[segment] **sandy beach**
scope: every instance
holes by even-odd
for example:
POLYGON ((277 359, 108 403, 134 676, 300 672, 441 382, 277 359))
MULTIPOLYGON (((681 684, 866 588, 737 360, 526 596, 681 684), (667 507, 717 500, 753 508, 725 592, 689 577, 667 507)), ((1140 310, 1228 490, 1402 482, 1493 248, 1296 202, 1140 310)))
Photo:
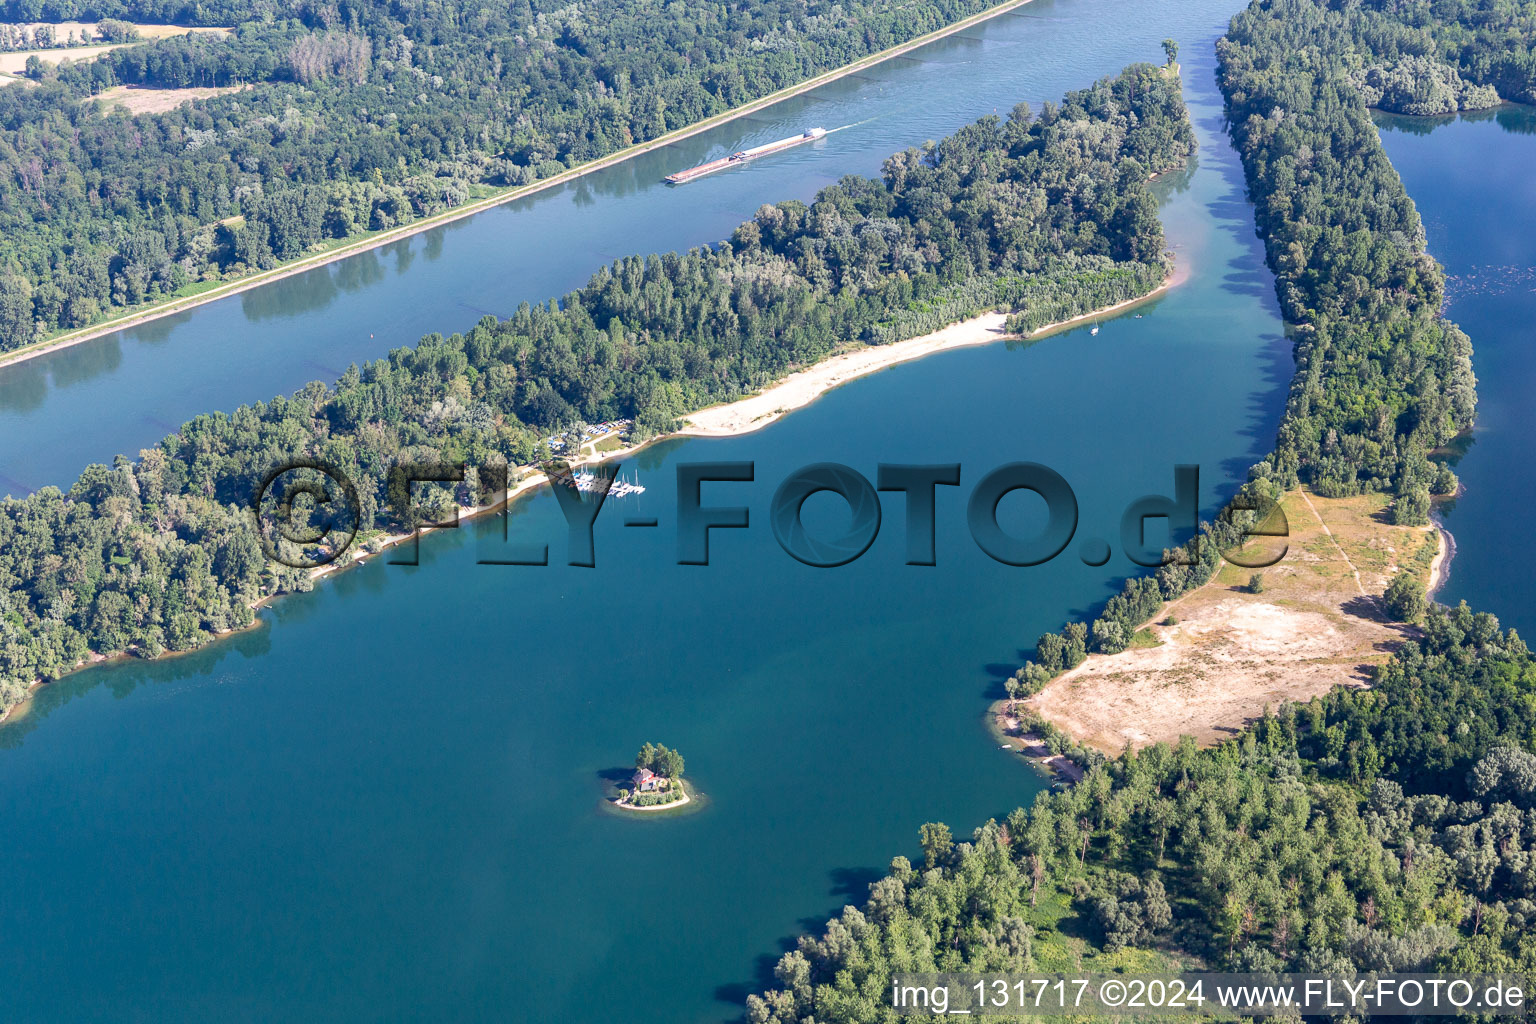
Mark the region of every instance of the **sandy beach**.
POLYGON ((829 390, 849 381, 887 367, 945 350, 998 341, 1007 336, 1004 330, 1005 313, 990 313, 925 336, 883 346, 866 346, 829 358, 810 367, 791 374, 763 392, 729 403, 711 407, 688 416, 680 433, 685 436, 729 436, 750 432, 765 427, 786 413, 804 407, 829 390))
MULTIPOLYGON (((726 404, 710 407, 687 416, 678 435, 711 437, 732 436, 761 429, 787 413, 806 406, 830 390, 852 380, 895 365, 943 351, 994 342, 1010 337, 1004 329, 1007 314, 991 312, 923 336, 881 346, 862 346, 824 360, 788 376, 762 392, 726 404)), ((1156 298, 1189 278, 1189 269, 1181 264, 1160 286, 1145 295, 1063 321, 1038 328, 1025 337, 1032 340, 1101 317, 1113 315, 1156 298)))
MULTIPOLYGON (((763 392, 688 415, 680 429, 611 451, 584 456, 568 461, 572 470, 620 460, 652 444, 678 436, 723 437, 749 433, 765 427, 785 414, 805 406, 839 385, 885 368, 942 351, 1000 341, 1010 337, 1003 328, 1007 314, 992 312, 907 341, 881 346, 861 346, 791 374, 763 392)), ((1160 286, 1145 295, 1036 329, 1027 338, 1035 339, 1148 302, 1189 279, 1189 268, 1181 264, 1160 286)), ((524 473, 502 499, 478 506, 462 506, 459 510, 459 522, 502 510, 517 498, 549 483, 545 474, 535 466, 517 467, 524 473)), ((362 562, 415 536, 411 532, 386 535, 369 541, 369 550, 357 545, 335 561, 311 571, 314 580, 362 562)), ((261 606, 278 595, 270 595, 256 604, 261 606)), ((423 527, 419 532, 425 536, 435 528, 423 527)))
POLYGON ((1455 556, 1456 546, 1454 536, 1445 526, 1438 514, 1431 513, 1431 521, 1437 532, 1440 542, 1438 550, 1429 567, 1429 578, 1426 589, 1426 597, 1431 598, 1443 587, 1450 575, 1450 566, 1455 556))
POLYGON ((1052 754, 1043 737, 1032 731, 1021 731, 1022 723, 1013 712, 1013 700, 1003 699, 993 703, 986 712, 987 725, 992 738, 998 742, 1000 749, 1019 754, 1046 775, 1069 784, 1081 781, 1087 772, 1065 754, 1052 754))

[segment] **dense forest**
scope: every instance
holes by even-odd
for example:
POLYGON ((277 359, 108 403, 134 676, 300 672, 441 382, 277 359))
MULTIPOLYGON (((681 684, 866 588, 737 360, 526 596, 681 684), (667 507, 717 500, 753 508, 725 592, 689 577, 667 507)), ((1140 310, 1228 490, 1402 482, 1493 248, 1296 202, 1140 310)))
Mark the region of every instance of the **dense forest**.
POLYGON ((196 26, 222 26, 250 20, 269 19, 291 11, 292 7, 269 0, 130 0, 90 0, 80 3, 69 0, 3 0, 0 4, 0 20, 8 22, 94 22, 104 19, 118 19, 134 22, 196 26))
MULTIPOLYGON (((1367 107, 1382 104, 1382 92, 1369 89, 1385 65, 1405 55, 1428 61, 1434 36, 1422 18, 1401 24, 1367 5, 1274 0, 1238 14, 1217 47, 1233 137, 1242 155, 1259 228, 1289 327, 1294 332, 1297 368, 1275 450, 1254 468, 1245 505, 1260 508, 1302 480, 1323 496, 1343 496, 1369 490, 1393 492, 1395 522, 1426 524, 1432 495, 1452 494, 1458 483, 1450 469, 1428 456, 1470 424, 1476 402, 1470 341, 1440 313, 1445 300, 1443 272, 1428 254, 1419 215, 1382 148, 1367 107)), ((1093 653, 1118 654, 1161 605, 1205 583, 1220 566, 1219 551, 1236 542, 1253 515, 1238 512, 1206 527, 1206 543, 1147 577, 1130 579, 1091 624, 1077 623, 1037 638, 1034 654, 1007 683, 1010 696, 1028 696, 1093 653)), ((1435 82, 1455 81, 1465 102, 1478 106, 1488 98, 1440 64, 1435 82)), ((1088 764, 1102 759, 1096 752, 1079 748, 1069 751, 1088 764)))
MULTIPOLYGON (((583 4, 446 5, 419 0, 167 5, 129 2, 44 5, 42 9, 234 24, 233 35, 185 35, 115 49, 92 61, 32 67, 37 87, 0 89, 0 352, 103 319, 108 313, 277 265, 321 245, 444 212, 499 187, 523 185, 690 124, 986 9, 991 0, 917 0, 899 5, 853 0, 836 4, 765 0, 748 5, 590 0, 583 4), (160 114, 132 116, 88 98, 124 83, 163 88, 253 86, 160 114)), ((12 15, 29 21, 33 5, 12 2, 12 15)))
MULTIPOLYGON (((963 843, 937 822, 921 828, 922 865, 898 856, 861 908, 850 907, 778 962, 775 987, 748 1000, 748 1019, 757 1024, 896 1021, 887 988, 892 972, 1153 969, 1168 949, 1232 970, 1536 971, 1536 662, 1519 636, 1486 613, 1424 605, 1422 594, 1392 593, 1388 605, 1421 629, 1362 691, 1340 690, 1306 705, 1268 709, 1256 727, 1212 749, 1162 744, 1112 759, 1086 751, 1087 779, 978 829, 963 843)), ((1425 251, 1422 225, 1369 120, 1369 104, 1407 111, 1432 96, 1478 107, 1531 64, 1516 5, 1256 0, 1218 44, 1221 85, 1285 315, 1297 334, 1297 371, 1275 452, 1255 469, 1243 495, 1252 507, 1304 479, 1324 494, 1391 489, 1399 518, 1422 516, 1429 492, 1453 490, 1455 478, 1428 455, 1471 420, 1475 396, 1467 337, 1440 316, 1444 277, 1425 251), (1427 68, 1415 86, 1392 78, 1427 68)), ((1042 636, 1009 690, 1028 693, 1094 651, 1115 653, 1165 601, 1206 580, 1234 529, 1225 521, 1207 525, 1199 559, 1130 581, 1093 622, 1042 636)))
POLYGON ((1333 0, 1332 7, 1362 21, 1360 32, 1376 65, 1387 79, 1413 80, 1414 84, 1398 97, 1389 97, 1382 107, 1407 113, 1443 113, 1489 105, 1500 99, 1536 104, 1536 9, 1515 0, 1367 0, 1357 12, 1340 0, 1333 0), (1463 95, 1455 105, 1448 103, 1448 86, 1463 95), (1483 91, 1465 95, 1469 85, 1483 91))
MULTIPOLYGON (((89 467, 67 492, 52 487, 0 504, 0 705, 16 701, 30 681, 68 671, 91 652, 187 650, 252 620, 252 603, 264 595, 309 586, 309 576, 265 559, 249 505, 267 471, 298 458, 325 459, 358 483, 364 530, 412 524, 386 500, 387 468, 402 461, 525 465, 537 456, 550 429, 631 416, 642 435, 667 430, 685 412, 743 394, 846 345, 910 337, 1001 305, 1028 322, 1074 315, 1146 292, 1166 275, 1162 232, 1147 184, 1149 173, 1179 164, 1193 149, 1193 135, 1175 74, 1142 63, 1034 113, 1022 103, 1005 119, 990 116, 927 148, 892 155, 880 180, 848 176, 807 203, 766 205, 719 247, 616 261, 556 303, 523 307, 505 322, 487 318, 466 334, 428 338, 347 374, 332 388, 316 381, 292 396, 195 419, 137 459, 89 467)), ((459 498, 479 498, 472 473, 459 498)))
POLYGON ((1219 74, 1233 128, 1286 319, 1295 330, 1297 369, 1278 443, 1260 473, 1284 482, 1301 477, 1324 495, 1346 495, 1364 489, 1392 491, 1417 506, 1429 490, 1448 491, 1455 481, 1432 466, 1425 456, 1471 424, 1475 399, 1469 340, 1442 316, 1444 276, 1427 252, 1420 216, 1383 151, 1355 75, 1373 38, 1372 19, 1346 16, 1312 0, 1279 0, 1241 12, 1218 45, 1219 74))

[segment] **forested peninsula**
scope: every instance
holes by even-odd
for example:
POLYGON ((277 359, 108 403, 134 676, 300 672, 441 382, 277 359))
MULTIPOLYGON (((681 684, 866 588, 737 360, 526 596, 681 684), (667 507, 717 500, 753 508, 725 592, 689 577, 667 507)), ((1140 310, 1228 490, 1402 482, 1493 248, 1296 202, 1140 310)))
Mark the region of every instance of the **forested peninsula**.
MULTIPOLYGON (((309 573, 272 564, 264 556, 249 504, 269 470, 300 458, 324 459, 358 485, 364 529, 410 529, 387 502, 386 473, 397 462, 439 462, 523 466, 542 453, 542 437, 571 423, 633 418, 640 436, 669 431, 686 412, 743 395, 851 345, 895 342, 998 308, 1030 327, 1068 318, 1149 292, 1167 276, 1164 241, 1147 178, 1183 162, 1195 145, 1176 74, 1141 63, 1036 112, 1021 103, 1006 118, 986 117, 936 144, 894 154, 879 180, 850 176, 805 202, 764 206, 719 246, 617 261, 556 303, 523 307, 503 323, 488 317, 465 335, 434 336, 346 374, 332 388, 316 381, 290 397, 198 417, 137 458, 88 467, 73 486, 0 502, 0 705, 16 702, 35 678, 56 678, 94 653, 186 651, 253 620, 252 606, 268 595, 310 587, 309 573)), ((459 494, 440 493, 439 500, 484 503, 472 472, 459 494)))
POLYGON ((234 25, 232 35, 182 35, 110 50, 94 60, 35 68, 36 87, 0 89, 0 354, 169 299, 190 296, 367 235, 430 218, 659 137, 990 9, 991 0, 918 0, 895 7, 866 0, 846 0, 828 12, 781 0, 734 6, 718 3, 637 7, 623 0, 491 6, 365 0, 280 6, 257 0, 186 4, 133 0, 34 3, 10 0, 3 13, 17 20, 108 17, 155 21, 171 15, 188 25, 234 25), (183 105, 166 113, 133 116, 90 99, 119 84, 153 88, 228 87, 231 94, 183 105))
MULTIPOLYGON (((962 843, 941 823, 921 827, 922 864, 898 856, 862 907, 850 907, 778 962, 774 988, 748 999, 748 1019, 757 1024, 896 1021, 888 996, 892 972, 1149 969, 1174 952, 1231 970, 1528 972, 1536 968, 1536 881, 1528 853, 1536 844, 1536 665, 1518 634, 1465 607, 1426 609, 1418 633, 1376 672, 1370 690, 1339 690, 1303 706, 1273 708, 1237 738, 1203 750, 1189 740, 1093 763, 1083 782, 978 828, 962 843)), ((1470 423, 1476 403, 1468 339, 1441 316, 1443 273, 1426 251, 1422 225, 1370 122, 1369 106, 1429 114, 1530 96, 1533 24, 1517 4, 1256 0, 1218 43, 1220 82, 1284 313, 1295 337, 1297 369, 1274 452, 1253 469, 1244 497, 1271 499, 1302 482, 1322 493, 1389 492, 1395 516, 1418 517, 1431 492, 1453 490, 1455 478, 1431 456, 1470 423)), ((1034 687, 1095 649, 1114 650, 1163 603, 1208 578, 1230 524, 1214 523, 1195 566, 1169 566, 1129 584, 1096 622, 1042 637, 1019 685, 1034 687)))

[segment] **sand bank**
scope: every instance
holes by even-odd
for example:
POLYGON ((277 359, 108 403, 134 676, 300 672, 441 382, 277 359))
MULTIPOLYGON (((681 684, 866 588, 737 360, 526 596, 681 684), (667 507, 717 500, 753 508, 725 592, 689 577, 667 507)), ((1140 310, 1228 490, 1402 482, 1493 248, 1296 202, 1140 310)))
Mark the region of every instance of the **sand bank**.
MULTIPOLYGON (((1010 337, 1005 330, 1006 314, 993 312, 962 322, 921 337, 879 346, 862 345, 791 374, 758 394, 689 414, 678 433, 683 436, 731 436, 750 432, 769 425, 785 413, 802 408, 836 386, 888 367, 943 351, 994 342, 1010 337)), ((1182 265, 1159 286, 1148 294, 1037 329, 1024 337, 1034 339, 1150 301, 1188 278, 1188 269, 1182 265)))
POLYGON ((1439 548, 1429 567, 1426 596, 1432 599, 1449 578, 1451 564, 1456 552, 1456 543, 1453 535, 1444 525, 1443 521, 1437 513, 1432 513, 1430 518, 1439 538, 1439 548))

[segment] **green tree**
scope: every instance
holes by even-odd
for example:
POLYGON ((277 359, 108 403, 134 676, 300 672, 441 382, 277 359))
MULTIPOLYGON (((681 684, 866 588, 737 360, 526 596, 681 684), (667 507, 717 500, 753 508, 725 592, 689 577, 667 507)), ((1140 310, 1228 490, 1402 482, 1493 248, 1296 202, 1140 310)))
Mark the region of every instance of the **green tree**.
POLYGON ((920 845, 924 853, 926 866, 931 869, 947 862, 954 848, 951 832, 948 826, 942 823, 926 823, 920 827, 920 845))
POLYGON ((0 350, 17 347, 31 342, 34 330, 33 289, 29 281, 13 274, 0 274, 0 350))
POLYGON ((1418 622, 1425 612, 1427 601, 1424 587, 1413 574, 1405 570, 1400 570, 1389 585, 1384 595, 1384 606, 1388 614, 1394 619, 1405 622, 1418 622))
POLYGON ((1129 642, 1125 629, 1119 621, 1100 618, 1093 623, 1092 632, 1094 647, 1099 653, 1114 654, 1125 650, 1129 642))
POLYGON ((1173 38, 1165 38, 1162 43, 1162 47, 1166 55, 1167 61, 1167 66, 1172 66, 1176 61, 1179 48, 1178 44, 1173 38))
POLYGON ((680 779, 684 771, 684 759, 678 751, 661 746, 656 761, 658 774, 674 780, 680 779))
POLYGON ((1395 525, 1417 526, 1426 525, 1429 521, 1430 502, 1428 488, 1421 486, 1412 486, 1399 495, 1393 505, 1391 519, 1395 525))

